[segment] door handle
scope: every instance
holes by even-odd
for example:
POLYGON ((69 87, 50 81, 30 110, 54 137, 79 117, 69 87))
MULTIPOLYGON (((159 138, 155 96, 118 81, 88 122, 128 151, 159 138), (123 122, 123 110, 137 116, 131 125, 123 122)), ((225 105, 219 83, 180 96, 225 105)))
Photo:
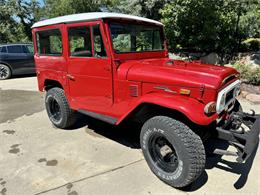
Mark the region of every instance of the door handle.
POLYGON ((75 80, 75 77, 73 75, 69 74, 67 74, 67 78, 71 80, 75 80))

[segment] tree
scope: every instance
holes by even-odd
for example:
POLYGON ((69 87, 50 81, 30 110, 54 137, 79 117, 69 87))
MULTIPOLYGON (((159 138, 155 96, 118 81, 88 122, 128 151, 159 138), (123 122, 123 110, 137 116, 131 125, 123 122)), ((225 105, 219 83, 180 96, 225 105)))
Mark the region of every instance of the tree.
POLYGON ((142 16, 141 12, 142 8, 140 4, 139 5, 139 0, 116 0, 115 2, 115 6, 113 6, 109 7, 109 10, 115 12, 123 13, 126 14, 130 14, 138 16, 142 16))
POLYGON ((39 3, 35 0, 30 1, 24 0, 1 0, 0 3, 0 16, 1 20, 0 27, 0 43, 13 42, 30 42, 31 40, 31 27, 34 22, 39 20, 41 18, 42 14, 42 8, 39 3))
POLYGON ((129 14, 146 17, 152 19, 156 20, 160 20, 162 16, 160 10, 161 9, 162 9, 166 2, 168 2, 171 0, 115 0, 113 4, 114 6, 109 8, 112 11, 114 11, 122 13, 129 14))
POLYGON ((54 17, 66 15, 70 14, 83 13, 88 12, 101 11, 103 7, 104 8, 112 6, 114 5, 112 5, 114 1, 112 0, 54 0, 56 1, 50 0, 46 0, 46 4, 45 13, 48 18, 52 18, 54 17))
POLYGON ((246 37, 251 37, 260 38, 260 0, 253 0, 255 1, 251 1, 247 6, 247 12, 243 15, 241 17, 239 26, 242 31, 245 32, 246 37))
POLYGON ((0 43, 13 42, 27 41, 26 36, 24 36, 23 31, 23 26, 21 25, 17 25, 17 23, 15 19, 14 14, 16 11, 16 2, 13 0, 14 1, 9 1, 1 0, 0 3, 0 43))
POLYGON ((23 27, 25 35, 27 36, 28 40, 31 40, 31 27, 35 22, 40 20, 43 16, 44 13, 43 8, 42 6, 41 8, 39 1, 35 0, 28 1, 26 0, 17 0, 16 9, 17 10, 16 14, 15 14, 18 19, 19 17, 20 23, 23 27))
MULTIPOLYGON (((210 0, 177 0, 167 3, 161 11, 163 17, 162 21, 166 26, 166 33, 170 41, 172 48, 187 48, 199 51, 205 51, 207 52, 216 51, 220 53, 229 53, 237 49, 235 46, 240 44, 241 38, 245 37, 246 32, 246 28, 242 28, 240 21, 249 11, 249 5, 254 4, 255 0, 244 0, 240 1, 232 0, 222 0, 218 1, 210 0)), ((259 21, 254 21, 259 24, 259 21)))

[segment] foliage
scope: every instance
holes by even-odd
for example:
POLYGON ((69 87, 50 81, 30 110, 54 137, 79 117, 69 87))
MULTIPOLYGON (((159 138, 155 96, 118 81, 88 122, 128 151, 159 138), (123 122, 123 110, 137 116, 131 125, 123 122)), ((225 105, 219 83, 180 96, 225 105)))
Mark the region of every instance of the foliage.
POLYGON ((0 27, 0 43, 3 42, 9 42, 21 40, 26 41, 26 37, 24 36, 20 36, 18 35, 23 34, 23 26, 21 25, 16 25, 16 22, 14 18, 13 17, 13 13, 17 12, 16 11, 15 6, 16 8, 15 1, 7 1, 9 2, 4 1, 0 1, 0 16, 1 20, 0 27))
POLYGON ((41 16, 42 12, 42 8, 41 8, 39 3, 35 0, 30 1, 30 2, 26 0, 0 0, 0 16, 1 20, 0 27, 0 43, 9 42, 26 42, 31 41, 31 27, 34 22, 39 20, 41 16))
POLYGON ((242 64, 238 62, 233 65, 238 71, 239 71, 241 75, 240 76, 243 81, 250 84, 255 85, 260 85, 260 67, 252 68, 252 66, 248 64, 242 64))
POLYGON ((260 38, 250 38, 248 39, 247 39, 244 41, 243 42, 248 48, 250 50, 256 51, 260 50, 260 38))
POLYGON ((54 0, 56 1, 48 0, 44 1, 44 5, 41 5, 38 0, 0 0, 0 16, 1 20, 0 27, 0 43, 13 42, 27 42, 32 40, 31 33, 31 26, 37 21, 44 19, 70 14, 95 11, 100 11, 105 6, 109 7, 113 5, 113 0, 54 0))
POLYGON ((260 1, 258 0, 256 0, 247 5, 247 10, 246 14, 242 15, 240 21, 240 26, 241 30, 245 33, 245 37, 260 37, 260 1))
MULTIPOLYGON (((139 0, 44 0, 42 5, 38 0, 0 0, 0 42, 24 42, 31 41, 31 30, 30 28, 33 23, 42 19, 77 13, 97 11, 111 11, 142 16, 153 19, 162 21, 165 25, 165 31, 170 44, 170 49, 179 50, 211 52, 213 51, 221 54, 237 52, 244 46, 243 40, 254 37, 260 37, 260 0, 243 0, 239 1, 235 0, 139 0)), ((254 42, 248 47, 252 50, 256 50, 254 42)))
POLYGON ((20 20, 19 24, 20 24, 23 26, 24 32, 28 40, 31 40, 31 27, 35 22, 40 20, 42 17, 44 13, 42 8, 37 0, 33 0, 29 1, 25 0, 17 0, 16 6, 16 10, 15 17, 20 20))
POLYGON ((112 11, 128 14, 129 14, 146 17, 149 18, 156 20, 160 20, 162 17, 160 10, 163 8, 166 3, 170 1, 171 0, 114 0, 112 8, 110 5, 109 9, 112 11))
POLYGON ((103 10, 106 11, 108 7, 112 6, 112 5, 114 1, 112 0, 54 0, 56 1, 50 0, 46 0, 46 3, 45 12, 49 19, 50 18, 71 14, 99 11, 103 10))
POLYGON ((246 33, 241 31, 239 24, 240 18, 246 14, 248 10, 248 5, 254 4, 254 0, 242 0, 244 1, 226 0, 217 1, 211 0, 176 0, 166 4, 161 11, 163 17, 162 21, 166 26, 166 33, 172 47, 176 45, 181 45, 182 48, 188 48, 190 49, 208 52, 216 51, 220 53, 225 53, 234 51, 239 44, 239 43, 246 33))

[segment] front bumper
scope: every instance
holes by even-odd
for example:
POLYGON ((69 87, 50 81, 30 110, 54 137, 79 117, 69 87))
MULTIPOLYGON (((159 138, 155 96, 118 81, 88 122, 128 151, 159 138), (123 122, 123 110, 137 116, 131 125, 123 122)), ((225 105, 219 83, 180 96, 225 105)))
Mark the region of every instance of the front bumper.
POLYGON ((213 153, 224 155, 228 155, 237 156, 237 162, 241 163, 247 159, 258 145, 259 141, 260 123, 260 115, 256 115, 253 110, 252 114, 241 112, 243 111, 239 111, 237 112, 233 112, 226 121, 222 125, 217 127, 216 129, 218 138, 227 141, 237 149, 237 152, 233 152, 224 150, 216 149, 213 153))

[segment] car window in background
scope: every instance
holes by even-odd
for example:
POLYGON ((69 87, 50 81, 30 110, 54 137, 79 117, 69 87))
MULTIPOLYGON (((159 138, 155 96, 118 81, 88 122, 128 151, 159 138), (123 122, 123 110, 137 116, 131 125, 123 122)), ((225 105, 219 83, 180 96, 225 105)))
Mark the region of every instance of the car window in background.
POLYGON ((0 53, 7 53, 7 50, 5 46, 1 47, 0 48, 0 53))
POLYGON ((62 52, 62 40, 61 33, 59 29, 52 29, 54 30, 49 30, 41 31, 36 33, 37 43, 38 54, 41 55, 48 55, 57 56, 61 56, 62 52))
POLYGON ((23 50, 21 45, 10 45, 12 46, 7 46, 8 53, 23 53, 23 50))
POLYGON ((29 53, 34 54, 34 47, 31 45, 26 45, 27 49, 28 49, 29 53))
POLYGON ((33 48, 31 45, 25 45, 21 46, 23 47, 23 52, 29 54, 33 54, 34 53, 33 48))

